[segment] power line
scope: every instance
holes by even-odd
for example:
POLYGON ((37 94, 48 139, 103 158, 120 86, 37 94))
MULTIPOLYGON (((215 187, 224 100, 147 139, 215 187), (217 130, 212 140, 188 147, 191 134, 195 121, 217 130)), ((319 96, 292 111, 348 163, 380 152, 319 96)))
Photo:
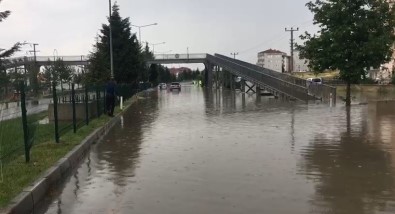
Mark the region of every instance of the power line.
POLYGON ((271 42, 278 40, 279 36, 283 35, 283 33, 279 34, 278 34, 267 40, 252 47, 239 52, 242 53, 240 54, 245 53, 251 51, 260 47, 263 46, 263 45, 268 43, 271 42))

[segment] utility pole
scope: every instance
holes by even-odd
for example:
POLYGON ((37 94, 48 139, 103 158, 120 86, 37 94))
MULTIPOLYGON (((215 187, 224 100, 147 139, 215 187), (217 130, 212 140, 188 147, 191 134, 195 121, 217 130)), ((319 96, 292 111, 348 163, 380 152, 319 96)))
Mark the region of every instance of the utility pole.
POLYGON ((37 66, 37 54, 35 53, 40 52, 36 50, 37 43, 31 43, 29 44, 33 45, 33 51, 29 51, 34 53, 34 67, 31 72, 31 79, 30 84, 32 87, 35 94, 36 96, 38 93, 39 84, 38 81, 37 76, 39 72, 39 66, 37 66))
POLYGON ((37 60, 37 56, 36 53, 40 51, 36 51, 36 46, 40 44, 33 43, 32 46, 33 44, 33 51, 29 51, 34 53, 34 61, 36 64, 37 60))
POLYGON ((237 53, 235 52, 236 53, 231 53, 232 56, 233 54, 234 59, 236 59, 236 55, 239 55, 238 51, 237 53))
POLYGON ((293 72, 294 70, 294 32, 299 31, 299 28, 294 29, 292 26, 291 29, 285 28, 286 33, 287 32, 291 32, 291 42, 290 40, 291 51, 290 68, 290 72, 293 72))
POLYGON ((112 5, 111 0, 109 0, 109 30, 110 36, 109 34, 110 44, 110 56, 111 72, 111 78, 114 78, 114 74, 113 57, 113 52, 112 35, 112 27, 111 23, 112 11, 112 7, 111 9, 112 5))

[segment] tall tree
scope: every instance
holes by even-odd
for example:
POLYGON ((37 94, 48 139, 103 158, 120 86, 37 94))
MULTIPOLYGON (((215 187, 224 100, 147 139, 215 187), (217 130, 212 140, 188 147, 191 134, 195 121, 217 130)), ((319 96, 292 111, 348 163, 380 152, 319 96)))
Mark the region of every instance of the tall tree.
MULTIPOLYGON (((10 63, 4 58, 11 57, 15 52, 19 51, 21 44, 19 43, 15 43, 11 48, 7 49, 0 49, 0 89, 4 87, 6 90, 7 92, 7 87, 10 82, 10 78, 8 75, 4 66, 5 63, 10 63)), ((0 22, 2 22, 12 13, 8 10, 4 11, 0 11, 0 22)), ((2 1, 3 0, 0 0, 0 4, 2 1)))
POLYGON ((316 34, 312 35, 307 32, 301 36, 303 44, 297 46, 301 53, 301 58, 305 58, 310 60, 310 67, 316 71, 323 71, 327 69, 340 70, 340 78, 347 82, 347 88, 346 105, 350 107, 351 101, 351 84, 359 81, 371 67, 378 67, 391 59, 395 37, 394 33, 395 23, 395 9, 385 0, 317 0, 308 2, 307 6, 314 15, 314 23, 320 27, 320 31, 316 34))
MULTIPOLYGON (((115 81, 122 83, 129 83, 138 81, 139 73, 143 68, 141 49, 136 38, 136 35, 131 33, 131 26, 129 18, 122 18, 119 13, 119 7, 116 3, 112 9, 112 15, 108 20, 112 27, 113 49, 114 75, 115 81)), ((91 53, 90 73, 87 78, 89 80, 95 82, 104 82, 110 75, 110 64, 109 25, 103 23, 101 31, 101 35, 98 36, 98 40, 94 46, 95 51, 91 53)))
POLYGON ((158 83, 159 79, 159 71, 161 68, 161 66, 156 64, 152 64, 150 67, 149 72, 149 82, 151 82, 155 87, 158 83))
MULTIPOLYGON (((20 43, 15 43, 10 49, 2 50, 0 52, 0 62, 1 64, 1 59, 12 56, 15 52, 19 50, 21 45, 20 43)), ((4 11, 0 11, 0 22, 2 22, 12 13, 8 10, 4 11)), ((0 0, 0 4, 2 1, 3 0, 0 0)))

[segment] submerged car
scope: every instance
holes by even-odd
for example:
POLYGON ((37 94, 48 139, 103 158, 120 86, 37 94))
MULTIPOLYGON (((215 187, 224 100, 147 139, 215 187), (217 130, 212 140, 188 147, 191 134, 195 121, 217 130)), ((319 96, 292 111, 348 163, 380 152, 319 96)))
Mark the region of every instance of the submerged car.
POLYGON ((160 83, 158 86, 160 90, 164 90, 167 89, 167 84, 165 83, 160 83))
POLYGON ((172 82, 170 86, 170 91, 177 90, 181 91, 181 84, 178 82, 172 82))

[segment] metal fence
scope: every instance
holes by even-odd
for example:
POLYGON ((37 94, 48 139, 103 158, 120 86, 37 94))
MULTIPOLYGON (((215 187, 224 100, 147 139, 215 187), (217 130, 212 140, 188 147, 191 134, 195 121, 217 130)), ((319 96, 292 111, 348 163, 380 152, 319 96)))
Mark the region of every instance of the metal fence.
MULTIPOLYGON (((16 88, 14 92, 13 99, 3 100, 0 106, 0 167, 23 155, 26 162, 30 162, 30 151, 32 147, 44 142, 52 142, 61 143, 61 138, 67 133, 77 133, 79 128, 89 124, 91 120, 102 116, 106 112, 105 85, 90 85, 78 90, 75 89, 74 84, 72 84, 71 90, 62 92, 58 90, 55 83, 52 84, 52 92, 50 97, 45 97, 38 99, 28 90, 25 83, 21 82, 16 88)), ((123 100, 127 100, 140 91, 149 88, 151 84, 142 84, 138 85, 116 85, 116 91, 118 96, 122 96, 123 100)))

